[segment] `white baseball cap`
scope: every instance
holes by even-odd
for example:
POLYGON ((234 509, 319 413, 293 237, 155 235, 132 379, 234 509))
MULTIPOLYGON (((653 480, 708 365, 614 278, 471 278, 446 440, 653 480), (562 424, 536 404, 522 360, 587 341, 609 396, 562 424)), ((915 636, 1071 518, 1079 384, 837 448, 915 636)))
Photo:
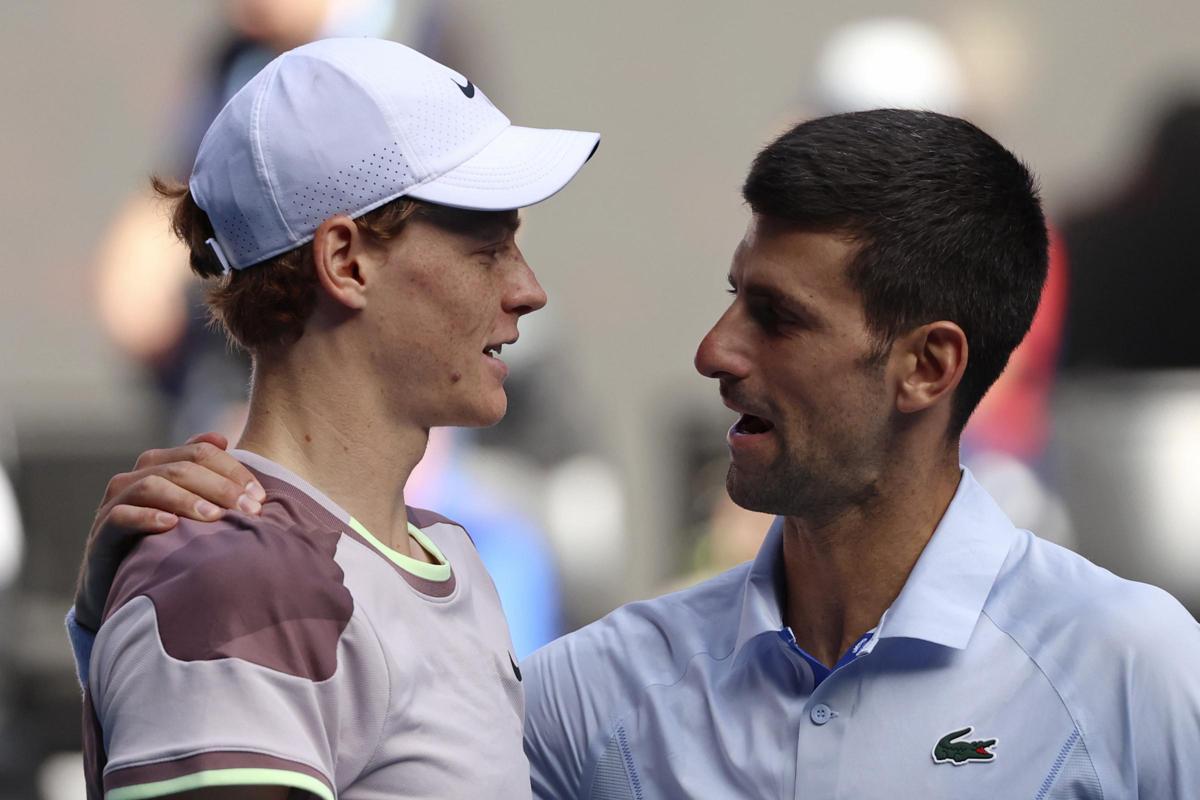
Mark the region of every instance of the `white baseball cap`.
POLYGON ((242 269, 307 243, 324 220, 340 212, 355 218, 402 196, 454 207, 478 210, 510 210, 540 202, 563 188, 598 147, 599 133, 517 127, 466 77, 399 43, 369 38, 331 38, 298 47, 275 58, 227 103, 203 137, 188 186, 195 201, 208 215, 216 235, 208 242, 227 269, 242 269))

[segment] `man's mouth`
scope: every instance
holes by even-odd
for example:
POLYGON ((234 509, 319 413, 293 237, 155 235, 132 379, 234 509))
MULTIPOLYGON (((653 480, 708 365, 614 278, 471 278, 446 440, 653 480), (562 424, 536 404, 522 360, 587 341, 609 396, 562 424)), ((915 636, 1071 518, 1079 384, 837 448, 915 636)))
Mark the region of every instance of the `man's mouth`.
POLYGON ((489 367, 501 382, 508 376, 508 365, 499 357, 505 344, 510 344, 516 341, 517 335, 515 334, 509 338, 496 340, 486 343, 481 352, 485 360, 489 367))
POLYGON ((765 433, 773 430, 774 426, 772 422, 763 418, 744 412, 731 429, 730 433, 734 435, 753 435, 765 433))
POLYGON ((482 350, 482 354, 494 358, 499 358, 503 346, 507 344, 511 344, 517 341, 518 335, 514 333, 510 338, 500 339, 494 340, 486 343, 482 350))

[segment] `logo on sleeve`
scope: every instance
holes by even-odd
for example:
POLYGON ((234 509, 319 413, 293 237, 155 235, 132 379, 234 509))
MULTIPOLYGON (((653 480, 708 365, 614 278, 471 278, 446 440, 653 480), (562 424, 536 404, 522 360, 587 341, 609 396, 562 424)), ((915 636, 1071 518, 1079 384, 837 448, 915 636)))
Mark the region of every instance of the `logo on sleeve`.
POLYGON ((953 741, 961 737, 970 735, 975 729, 971 726, 949 733, 939 739, 932 752, 932 756, 935 763, 952 763, 957 766, 967 763, 985 763, 994 760, 996 755, 988 749, 998 744, 996 738, 980 740, 953 741))
POLYGON ((522 682, 522 674, 520 668, 513 658, 512 654, 509 652, 510 664, 514 674, 518 682, 522 682))

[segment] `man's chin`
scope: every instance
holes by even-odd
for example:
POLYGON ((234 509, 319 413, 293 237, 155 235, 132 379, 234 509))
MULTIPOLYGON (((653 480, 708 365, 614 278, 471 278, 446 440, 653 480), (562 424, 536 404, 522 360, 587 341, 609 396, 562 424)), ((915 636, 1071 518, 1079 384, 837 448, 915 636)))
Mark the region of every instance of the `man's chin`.
POLYGON ((507 411, 507 403, 501 403, 495 406, 480 410, 471 422, 460 425, 462 427, 482 428, 491 427, 502 421, 507 411))
POLYGON ((482 397, 466 405, 462 405, 454 409, 444 409, 440 419, 435 423, 435 427, 484 428, 494 426, 504 419, 507 411, 507 396, 501 389, 497 396, 482 397))
POLYGON ((726 481, 726 486, 730 499, 737 505, 747 510, 775 515, 788 513, 782 509, 787 505, 785 498, 780 497, 781 489, 772 485, 760 477, 747 474, 736 466, 731 464, 726 481))

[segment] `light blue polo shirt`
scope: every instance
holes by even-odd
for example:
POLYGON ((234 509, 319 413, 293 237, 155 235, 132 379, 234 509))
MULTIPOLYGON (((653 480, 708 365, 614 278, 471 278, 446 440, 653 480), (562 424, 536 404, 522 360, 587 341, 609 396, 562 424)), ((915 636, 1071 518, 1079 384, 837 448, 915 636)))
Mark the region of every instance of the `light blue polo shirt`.
POLYGON ((783 798, 865 800, 873 798, 1065 800, 1079 798, 1178 800, 1200 797, 1200 626, 1171 596, 1152 586, 1126 581, 1053 544, 1017 529, 965 469, 956 495, 900 594, 873 631, 820 682, 782 624, 782 521, 774 523, 756 560, 682 592, 628 606, 540 650, 526 663, 526 741, 536 797, 545 799, 640 800, 652 798, 783 798))

